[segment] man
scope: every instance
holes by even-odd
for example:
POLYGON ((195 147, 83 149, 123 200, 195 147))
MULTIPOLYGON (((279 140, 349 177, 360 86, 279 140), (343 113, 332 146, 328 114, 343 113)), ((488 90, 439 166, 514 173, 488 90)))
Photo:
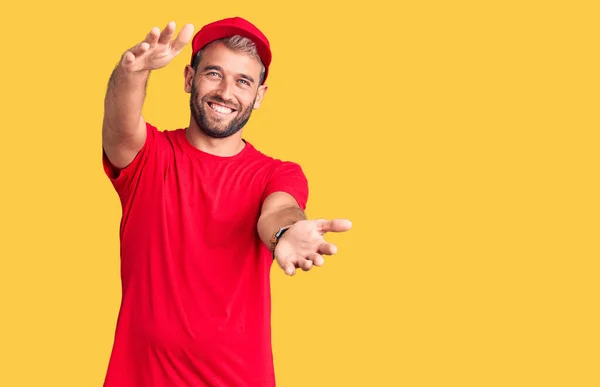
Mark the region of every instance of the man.
POLYGON ((205 25, 192 39, 192 59, 185 69, 185 91, 190 93, 190 121, 186 128, 161 132, 141 116, 149 73, 167 65, 190 41, 195 27, 186 24, 173 40, 176 25, 172 21, 162 30, 154 27, 143 41, 123 54, 110 79, 106 96, 102 136, 104 169, 118 194, 123 210, 120 230, 122 299, 112 352, 104 387, 249 386, 275 386, 271 342, 270 317, 271 310, 269 272, 274 259, 287 275, 294 275, 296 269, 309 270, 324 263, 323 255, 336 254, 336 246, 323 240, 325 232, 344 232, 352 227, 348 220, 307 220, 304 212, 308 196, 307 181, 299 164, 272 158, 261 153, 242 137, 242 130, 253 110, 259 108, 266 92, 271 53, 268 39, 250 22, 236 16, 205 25))

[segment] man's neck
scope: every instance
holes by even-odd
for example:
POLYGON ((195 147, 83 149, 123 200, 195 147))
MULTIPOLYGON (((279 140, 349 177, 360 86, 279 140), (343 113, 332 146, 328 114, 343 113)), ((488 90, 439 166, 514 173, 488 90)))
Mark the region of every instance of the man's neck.
POLYGON ((186 130, 186 136, 191 145, 203 152, 222 157, 228 157, 233 156, 242 151, 245 146, 245 143, 242 138, 242 130, 239 131, 233 135, 226 138, 214 138, 207 135, 199 128, 195 125, 190 125, 186 130))

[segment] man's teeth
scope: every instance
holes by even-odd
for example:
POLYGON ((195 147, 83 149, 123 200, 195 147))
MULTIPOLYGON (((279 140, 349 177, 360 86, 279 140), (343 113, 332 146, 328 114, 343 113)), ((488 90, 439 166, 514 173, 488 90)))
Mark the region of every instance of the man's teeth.
POLYGON ((227 114, 232 112, 233 110, 229 108, 214 104, 213 105, 212 103, 208 105, 214 110, 220 113, 227 114))

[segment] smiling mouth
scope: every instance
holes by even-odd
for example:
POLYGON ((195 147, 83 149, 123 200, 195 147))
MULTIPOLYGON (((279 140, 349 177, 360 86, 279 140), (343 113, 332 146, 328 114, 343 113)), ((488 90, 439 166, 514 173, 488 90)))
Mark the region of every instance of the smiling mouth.
POLYGON ((214 103, 215 102, 207 102, 208 106, 213 110, 221 114, 229 114, 236 111, 235 110, 235 109, 214 103))

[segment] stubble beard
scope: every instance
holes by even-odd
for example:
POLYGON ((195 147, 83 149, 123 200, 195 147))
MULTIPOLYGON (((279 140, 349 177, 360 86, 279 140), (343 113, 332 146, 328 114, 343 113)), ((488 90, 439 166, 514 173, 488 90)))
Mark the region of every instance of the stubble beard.
POLYGON ((217 95, 207 95, 200 99, 198 97, 198 93, 194 83, 192 89, 190 99, 190 109, 192 116, 200 130, 208 136, 214 138, 226 138, 232 136, 243 128, 250 118, 252 111, 253 103, 241 111, 236 104, 230 101, 226 101, 217 95), (218 120, 209 118, 206 109, 210 109, 207 103, 209 101, 220 103, 229 106, 236 106, 236 111, 232 114, 237 114, 228 124, 224 125, 223 120, 218 120))

